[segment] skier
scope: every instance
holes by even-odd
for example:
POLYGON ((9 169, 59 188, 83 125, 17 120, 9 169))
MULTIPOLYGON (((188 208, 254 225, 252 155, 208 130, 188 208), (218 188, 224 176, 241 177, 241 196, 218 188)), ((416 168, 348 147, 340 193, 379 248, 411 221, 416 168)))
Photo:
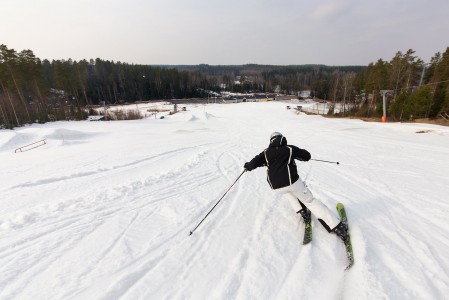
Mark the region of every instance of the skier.
POLYGON ((271 133, 269 147, 256 156, 250 161, 245 163, 244 167, 247 171, 251 171, 259 167, 267 166, 267 180, 271 187, 275 192, 286 196, 296 213, 300 213, 303 217, 306 223, 311 221, 310 211, 314 214, 329 233, 336 233, 345 244, 348 240, 348 229, 347 225, 340 221, 334 213, 318 199, 314 198, 312 194, 305 184, 298 175, 296 166, 295 159, 302 161, 310 161, 311 155, 307 150, 301 149, 293 145, 287 145, 287 140, 282 134, 278 132, 271 133))

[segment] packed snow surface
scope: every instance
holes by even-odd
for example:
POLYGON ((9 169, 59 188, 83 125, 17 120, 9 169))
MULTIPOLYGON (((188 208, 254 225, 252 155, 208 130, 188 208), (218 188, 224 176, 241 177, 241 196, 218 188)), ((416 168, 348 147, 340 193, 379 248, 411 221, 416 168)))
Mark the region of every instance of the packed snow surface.
POLYGON ((285 102, 231 104, 187 105, 187 110, 161 119, 106 122, 58 122, 0 131, 0 299, 448 299, 449 289, 449 128, 424 124, 374 123, 301 114, 285 109, 285 102), (224 194, 242 172, 244 163, 266 148, 272 131, 279 131, 285 135, 289 143, 308 150, 315 159, 339 161, 339 165, 315 161, 297 162, 300 175, 316 197, 333 210, 339 201, 345 204, 349 220, 355 255, 355 266, 345 273, 346 260, 343 245, 334 234, 330 234, 313 218, 313 240, 310 245, 302 246, 304 224, 287 201, 273 192, 266 181, 266 168, 260 168, 244 174, 191 237, 190 232, 224 194), (47 142, 40 147, 20 153, 14 153, 15 149, 43 139, 47 142))

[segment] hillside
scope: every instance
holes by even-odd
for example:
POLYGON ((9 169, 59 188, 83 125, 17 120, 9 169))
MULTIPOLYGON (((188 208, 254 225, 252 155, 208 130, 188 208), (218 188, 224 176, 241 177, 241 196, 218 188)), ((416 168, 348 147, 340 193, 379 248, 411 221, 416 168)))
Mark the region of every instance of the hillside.
POLYGON ((57 122, 0 131, 0 192, 0 299, 445 299, 449 293, 449 230, 447 194, 449 183, 449 127, 428 124, 373 123, 347 119, 330 119, 315 115, 295 114, 282 103, 270 103, 189 105, 186 111, 161 119, 107 122, 57 122), (339 165, 314 161, 297 163, 300 174, 316 197, 333 209, 338 201, 346 205, 350 223, 356 262, 350 271, 344 272, 345 259, 343 246, 335 235, 329 235, 314 216, 313 242, 306 246, 302 246, 303 224, 284 198, 274 195, 266 181, 264 167, 245 173, 193 235, 188 234, 226 191, 243 170, 243 164, 265 148, 272 131, 281 131, 290 143, 310 151, 314 159, 340 161, 339 165), (46 138, 46 145, 29 151, 15 154, 15 148, 46 138))

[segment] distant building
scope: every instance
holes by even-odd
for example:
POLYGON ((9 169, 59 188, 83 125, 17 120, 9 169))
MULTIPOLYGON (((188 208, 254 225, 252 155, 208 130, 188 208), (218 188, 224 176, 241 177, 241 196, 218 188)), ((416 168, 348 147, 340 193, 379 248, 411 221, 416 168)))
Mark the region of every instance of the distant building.
POLYGON ((259 102, 268 101, 269 101, 268 98, 268 96, 266 94, 262 93, 257 93, 259 94, 254 94, 255 101, 259 102))
POLYGON ((298 96, 292 95, 277 95, 275 99, 276 101, 285 100, 297 100, 298 98, 298 96))
POLYGON ((307 99, 311 97, 311 91, 309 90, 306 90, 298 92, 298 94, 299 98, 303 99, 307 99))
POLYGON ((273 94, 260 93, 248 94, 241 94, 225 93, 223 97, 223 100, 227 103, 251 102, 259 102, 272 101, 275 99, 275 95, 273 94))

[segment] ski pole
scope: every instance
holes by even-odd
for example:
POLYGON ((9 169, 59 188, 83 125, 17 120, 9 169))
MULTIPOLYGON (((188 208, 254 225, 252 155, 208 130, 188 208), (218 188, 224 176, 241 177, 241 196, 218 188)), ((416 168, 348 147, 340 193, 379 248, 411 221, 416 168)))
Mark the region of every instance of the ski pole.
POLYGON ((208 216, 214 209, 225 196, 229 191, 235 184, 246 171, 246 169, 244 169, 244 170, 238 177, 235 181, 228 189, 224 194, 212 208, 206 215, 192 231, 191 229, 189 236, 193 234, 193 233, 200 225, 208 216))
POLYGON ((311 160, 323 162, 329 163, 333 163, 338 165, 340 163, 338 162, 329 161, 316 159, 311 159, 311 160))

